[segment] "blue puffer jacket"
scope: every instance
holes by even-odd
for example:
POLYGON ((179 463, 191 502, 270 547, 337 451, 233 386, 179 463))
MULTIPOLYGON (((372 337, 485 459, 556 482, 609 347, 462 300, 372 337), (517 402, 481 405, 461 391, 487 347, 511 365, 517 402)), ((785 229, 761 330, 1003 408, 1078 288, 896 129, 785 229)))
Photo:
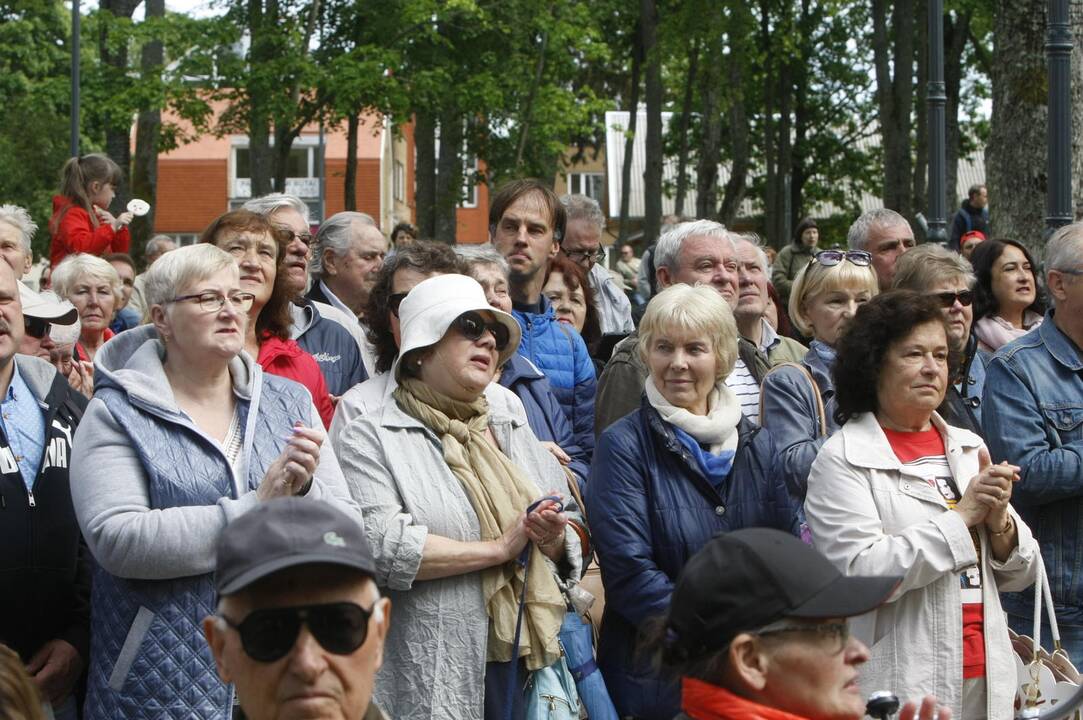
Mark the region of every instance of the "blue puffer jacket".
POLYGON ((771 527, 798 534, 796 513, 777 466, 777 452, 771 437, 743 417, 738 427, 739 439, 733 466, 721 494, 702 473, 688 449, 677 438, 673 429, 644 398, 639 409, 615 423, 602 434, 592 464, 592 475, 584 496, 606 592, 606 602, 597 659, 620 716, 632 716, 646 720, 670 720, 680 711, 679 685, 659 680, 647 658, 636 657, 636 633, 647 620, 666 613, 677 577, 689 558, 716 534, 754 526, 771 527))
POLYGON ((594 449, 594 404, 596 392, 596 375, 588 350, 582 338, 575 329, 559 322, 556 318, 550 301, 542 295, 540 313, 526 312, 517 308, 512 312, 522 327, 522 338, 518 351, 544 373, 549 380, 557 400, 571 422, 576 444, 588 454, 594 449))
POLYGON ((502 368, 499 384, 515 393, 523 403, 529 425, 539 441, 556 443, 573 459, 569 467, 576 475, 582 488, 589 477, 589 454, 576 444, 571 425, 556 399, 549 381, 544 374, 525 357, 516 353, 512 355, 502 368))

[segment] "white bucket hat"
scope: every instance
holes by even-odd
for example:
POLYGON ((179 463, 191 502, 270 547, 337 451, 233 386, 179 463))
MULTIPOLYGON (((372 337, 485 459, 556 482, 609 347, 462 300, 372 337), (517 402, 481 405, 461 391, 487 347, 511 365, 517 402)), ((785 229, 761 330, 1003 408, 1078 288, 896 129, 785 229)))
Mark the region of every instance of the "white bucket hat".
POLYGON ((499 354, 498 365, 502 365, 517 349, 521 338, 521 329, 514 317, 489 305, 482 286, 471 277, 455 274, 447 274, 426 279, 410 290, 401 303, 399 313, 401 331, 400 358, 413 350, 431 346, 439 342, 456 319, 465 313, 472 311, 492 313, 496 321, 504 325, 509 331, 509 343, 499 354))
POLYGON ((47 320, 54 324, 61 325, 70 325, 78 319, 78 311, 69 301, 62 301, 54 294, 48 291, 39 294, 21 282, 19 288, 23 315, 42 320, 47 320))

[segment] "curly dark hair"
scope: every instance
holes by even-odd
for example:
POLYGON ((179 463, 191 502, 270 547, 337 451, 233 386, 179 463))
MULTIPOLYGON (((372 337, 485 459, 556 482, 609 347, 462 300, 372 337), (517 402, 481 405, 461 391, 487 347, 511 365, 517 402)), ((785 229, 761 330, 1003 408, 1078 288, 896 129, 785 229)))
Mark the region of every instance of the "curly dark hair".
POLYGON ((394 275, 400 269, 409 268, 425 274, 466 274, 459 258, 449 245, 432 241, 417 241, 409 245, 397 249, 385 259, 384 264, 377 273, 375 282, 364 310, 364 315, 368 338, 375 348, 376 355, 375 368, 377 373, 383 373, 390 370, 399 353, 390 325, 388 302, 391 295, 394 275))
POLYGON ((1046 309, 1045 299, 1038 281, 1039 277, 1038 266, 1026 246, 1015 240, 1003 238, 985 240, 976 247, 970 259, 977 280, 974 290, 975 295, 973 316, 974 322, 997 313, 1000 306, 992 291, 993 268, 1008 245, 1020 250, 1031 265, 1035 289, 1035 300, 1027 309, 1040 315, 1044 314, 1046 309))
POLYGON ((552 258, 547 268, 543 285, 548 283, 549 276, 554 272, 561 273, 563 282, 566 288, 571 291, 581 288, 584 296, 586 310, 583 327, 580 333, 592 354, 602 336, 600 321, 594 299, 594 292, 589 283, 584 269, 561 252, 552 258))
MULTIPOLYGON (((936 298, 909 290, 894 290, 875 297, 860 307, 836 343, 836 360, 832 371, 837 405, 835 420, 841 425, 859 414, 878 411, 877 387, 884 356, 892 344, 905 338, 917 327, 932 322, 940 323, 948 336, 948 327, 940 304, 936 298)), ((949 366, 956 365, 959 358, 950 357, 949 366)))
POLYGON ((260 340, 267 334, 284 341, 289 339, 292 322, 291 310, 292 292, 287 286, 284 268, 286 249, 293 237, 290 230, 272 223, 264 216, 251 211, 240 209, 224 213, 211 222, 201 235, 200 242, 216 245, 228 233, 250 232, 267 234, 274 240, 277 250, 275 278, 271 295, 256 319, 256 335, 260 340))

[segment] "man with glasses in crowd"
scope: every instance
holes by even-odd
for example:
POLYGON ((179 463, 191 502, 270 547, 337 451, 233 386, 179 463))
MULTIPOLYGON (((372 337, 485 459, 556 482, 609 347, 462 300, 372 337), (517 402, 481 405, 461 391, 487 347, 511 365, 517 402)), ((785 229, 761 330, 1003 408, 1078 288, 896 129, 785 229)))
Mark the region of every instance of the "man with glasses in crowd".
POLYGON ((584 269, 593 292, 603 335, 627 335, 634 330, 631 303, 628 297, 604 265, 605 253, 600 244, 605 227, 605 217, 598 203, 585 195, 575 194, 566 194, 559 199, 567 212, 566 228, 561 248, 565 255, 584 269))
POLYGON ((381 598, 375 583, 376 564, 359 522, 324 502, 292 497, 263 502, 224 528, 218 544, 215 580, 219 601, 216 614, 205 619, 202 627, 222 681, 233 685, 236 693, 235 717, 250 720, 277 720, 284 718, 386 720, 371 698, 390 622, 390 599, 381 598))

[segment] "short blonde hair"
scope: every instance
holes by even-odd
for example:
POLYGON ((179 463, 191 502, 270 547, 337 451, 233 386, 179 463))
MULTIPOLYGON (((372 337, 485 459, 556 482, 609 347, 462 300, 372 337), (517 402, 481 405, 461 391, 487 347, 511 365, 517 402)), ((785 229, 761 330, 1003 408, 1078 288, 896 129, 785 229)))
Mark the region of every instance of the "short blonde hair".
POLYGON ((820 294, 837 290, 854 288, 867 290, 872 298, 879 293, 878 280, 873 266, 859 266, 845 259, 836 265, 826 266, 814 261, 807 264, 795 277, 791 290, 788 307, 790 319, 795 326, 803 335, 813 336, 813 328, 803 309, 806 303, 820 294))
POLYGON ((229 253, 208 242, 179 248, 160 257, 147 271, 145 277, 144 293, 147 310, 156 305, 163 306, 177 296, 183 288, 206 279, 224 269, 233 268, 239 273, 237 262, 229 253))
POLYGON ((685 284, 676 284, 661 291, 651 299, 639 325, 638 350, 645 363, 651 343, 658 334, 675 329, 683 332, 699 334, 709 340, 717 359, 717 379, 721 380, 732 372, 738 356, 738 332, 731 307, 716 290, 706 285, 692 286, 685 284))
POLYGON ((100 257, 84 253, 79 253, 68 256, 56 267, 51 276, 51 288, 61 299, 70 300, 70 295, 75 290, 75 285, 86 278, 101 282, 105 282, 110 285, 117 302, 122 299, 122 285, 119 275, 113 265, 100 257))
POLYGON ((961 280, 969 288, 973 288, 976 282, 976 277, 969 261, 961 255, 935 244, 927 243, 910 250, 898 257, 892 289, 909 289, 921 292, 926 292, 935 285, 942 282, 961 280))

